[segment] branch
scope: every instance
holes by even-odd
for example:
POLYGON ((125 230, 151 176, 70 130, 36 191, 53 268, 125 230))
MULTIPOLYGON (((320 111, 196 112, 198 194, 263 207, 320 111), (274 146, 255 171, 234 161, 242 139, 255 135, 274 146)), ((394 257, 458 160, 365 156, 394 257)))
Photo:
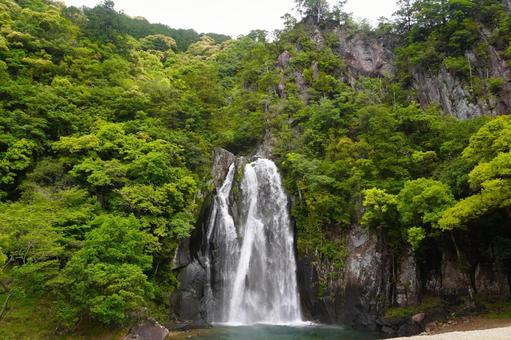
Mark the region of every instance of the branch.
POLYGON ((10 292, 7 296, 4 302, 1 310, 0 311, 0 320, 2 320, 5 315, 7 309, 8 303, 12 295, 12 292, 10 292))

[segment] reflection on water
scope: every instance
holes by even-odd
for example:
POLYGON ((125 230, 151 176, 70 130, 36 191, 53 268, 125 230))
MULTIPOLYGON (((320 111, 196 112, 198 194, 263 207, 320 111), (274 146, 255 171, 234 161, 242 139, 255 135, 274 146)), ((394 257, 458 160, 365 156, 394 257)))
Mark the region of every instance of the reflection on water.
POLYGON ((341 327, 333 326, 307 325, 298 327, 294 326, 257 325, 255 326, 229 327, 217 327, 207 331, 190 337, 190 339, 241 340, 331 340, 372 340, 377 339, 377 335, 368 333, 345 329, 341 327))

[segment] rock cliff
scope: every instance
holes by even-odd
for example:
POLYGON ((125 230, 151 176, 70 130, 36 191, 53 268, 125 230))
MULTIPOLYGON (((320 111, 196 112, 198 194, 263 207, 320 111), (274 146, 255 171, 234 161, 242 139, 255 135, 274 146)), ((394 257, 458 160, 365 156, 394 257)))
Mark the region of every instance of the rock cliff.
MULTIPOLYGON (((484 52, 485 58, 481 57, 481 51, 467 51, 465 56, 470 69, 471 77, 458 74, 455 70, 450 70, 442 65, 424 69, 412 67, 408 70, 411 80, 411 88, 415 93, 415 100, 424 108, 433 105, 439 106, 444 111, 460 119, 466 119, 486 115, 494 115, 507 114, 511 108, 511 71, 502 55, 502 51, 499 51, 489 43, 484 52), (496 81, 501 82, 498 87, 491 84, 496 81), (471 76, 478 79, 475 83, 471 76)), ((359 77, 392 77, 394 73, 395 56, 394 51, 399 45, 398 38, 390 33, 380 34, 372 32, 361 32, 353 34, 342 27, 329 27, 321 29, 314 26, 308 28, 312 39, 319 49, 324 44, 325 36, 334 34, 336 41, 333 51, 349 68, 348 72, 343 76, 343 80, 353 86, 359 77)), ((307 101, 308 97, 303 74, 295 71, 294 76, 297 85, 300 90, 302 99, 307 101)), ((289 53, 285 52, 279 57, 279 67, 283 68, 289 63, 290 57, 289 53)), ((481 32, 481 40, 488 40, 491 32, 481 32)))

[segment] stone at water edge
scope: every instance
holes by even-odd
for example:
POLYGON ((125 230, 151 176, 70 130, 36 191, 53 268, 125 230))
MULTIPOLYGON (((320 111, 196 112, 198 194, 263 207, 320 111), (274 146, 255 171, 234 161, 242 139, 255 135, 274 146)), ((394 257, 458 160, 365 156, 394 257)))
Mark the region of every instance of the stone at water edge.
POLYGON ((153 319, 149 319, 132 328, 127 336, 122 340, 164 340, 167 336, 169 334, 169 330, 163 326, 153 319))

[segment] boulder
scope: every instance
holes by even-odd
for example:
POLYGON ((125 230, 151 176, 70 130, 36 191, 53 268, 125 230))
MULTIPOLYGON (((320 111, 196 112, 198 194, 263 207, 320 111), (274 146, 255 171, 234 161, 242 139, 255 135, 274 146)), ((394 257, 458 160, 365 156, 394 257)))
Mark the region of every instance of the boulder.
POLYGON ((426 316, 425 313, 421 313, 417 314, 413 316, 412 315, 412 320, 417 323, 421 323, 425 320, 426 316))
POLYGON ((123 340, 164 340, 167 336, 169 334, 169 330, 163 326, 159 324, 155 319, 149 319, 145 321, 130 329, 129 334, 123 340))
POLYGON ((403 337, 414 336, 420 334, 424 331, 423 327, 418 323, 413 321, 412 318, 405 323, 399 327, 397 334, 398 336, 403 337))

